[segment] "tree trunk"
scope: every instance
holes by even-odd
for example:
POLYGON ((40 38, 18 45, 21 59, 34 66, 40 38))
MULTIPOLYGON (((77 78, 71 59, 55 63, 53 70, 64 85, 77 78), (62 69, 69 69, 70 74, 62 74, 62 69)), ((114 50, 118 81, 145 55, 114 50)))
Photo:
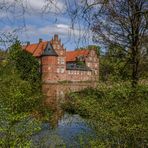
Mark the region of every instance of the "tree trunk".
POLYGON ((137 56, 139 56, 138 52, 138 48, 137 50, 133 49, 132 52, 133 50, 132 57, 132 87, 135 88, 136 88, 137 84, 138 86, 139 74, 139 70, 138 72, 139 66, 139 57, 137 56))

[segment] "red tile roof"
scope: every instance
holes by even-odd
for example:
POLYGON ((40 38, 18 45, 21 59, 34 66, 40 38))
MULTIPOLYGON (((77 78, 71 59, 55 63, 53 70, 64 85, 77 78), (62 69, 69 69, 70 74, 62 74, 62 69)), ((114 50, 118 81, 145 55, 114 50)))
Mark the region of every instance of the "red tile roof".
POLYGON ((41 56, 41 55, 43 51, 46 47, 48 42, 47 41, 43 41, 41 42, 36 44, 32 44, 24 46, 23 45, 23 49, 33 54, 33 56, 37 57, 41 56))
MULTIPOLYGON (((33 54, 33 56, 37 57, 41 56, 41 55, 43 51, 46 47, 48 43, 47 41, 42 41, 42 42, 35 44, 30 44, 22 47, 23 49, 33 54)), ((76 60, 76 57, 81 56, 87 56, 89 54, 89 50, 78 50, 74 51, 67 51, 66 54, 66 60, 67 62, 71 62, 76 60)))
POLYGON ((71 62, 76 60, 76 57, 81 56, 87 56, 89 54, 89 50, 78 50, 74 51, 67 51, 66 54, 66 60, 67 62, 71 62))

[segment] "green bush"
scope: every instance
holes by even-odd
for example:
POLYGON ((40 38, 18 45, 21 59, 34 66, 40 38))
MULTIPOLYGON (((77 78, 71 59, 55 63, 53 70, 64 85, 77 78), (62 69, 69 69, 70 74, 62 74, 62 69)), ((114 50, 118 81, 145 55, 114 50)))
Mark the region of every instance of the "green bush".
POLYGON ((118 83, 110 85, 101 85, 96 89, 86 89, 80 92, 74 93, 69 94, 69 101, 62 106, 67 111, 79 114, 85 118, 89 119, 89 124, 96 132, 98 138, 97 141, 101 141, 108 146, 108 142, 112 146, 128 146, 132 147, 144 145, 146 146, 148 134, 148 102, 147 98, 148 94, 148 86, 139 86, 134 90, 130 88, 130 85, 123 83, 118 83))
POLYGON ((31 135, 40 130, 40 122, 34 117, 34 113, 40 108, 42 103, 41 104, 42 98, 40 80, 38 69, 38 61, 37 61, 28 53, 21 51, 19 42, 15 42, 15 46, 13 45, 8 57, 10 59, 5 59, 5 61, 0 64, 0 126, 0 147, 31 147, 31 135))
POLYGON ((34 93, 34 91, 30 82, 21 79, 19 74, 12 64, 9 63, 3 66, 0 66, 0 126, 0 133, 1 137, 0 142, 0 147, 25 147, 23 146, 29 147, 31 144, 30 136, 35 132, 39 130, 40 129, 39 125, 40 125, 38 120, 33 117, 32 114, 38 107, 40 103, 41 99, 41 91, 39 90, 34 93))
POLYGON ((5 73, 4 71, 8 71, 3 69, 6 69, 11 66, 7 66, 9 67, 5 67, 2 69, 0 71, 2 70, 3 75, 0 76, 0 96, 1 100, 0 100, 4 106, 7 106, 10 110, 10 112, 14 112, 18 113, 25 112, 29 112, 33 110, 38 105, 40 100, 41 100, 41 91, 39 90, 34 93, 34 91, 31 85, 28 81, 22 80, 14 69, 9 69, 9 73, 5 73))
POLYGON ((12 63, 13 63, 16 69, 20 75, 21 79, 25 80, 31 83, 32 84, 36 83, 36 84, 40 82, 40 67, 39 62, 36 58, 32 56, 32 54, 24 50, 23 51, 21 45, 19 41, 16 41, 9 49, 9 56, 8 54, 9 62, 12 63))

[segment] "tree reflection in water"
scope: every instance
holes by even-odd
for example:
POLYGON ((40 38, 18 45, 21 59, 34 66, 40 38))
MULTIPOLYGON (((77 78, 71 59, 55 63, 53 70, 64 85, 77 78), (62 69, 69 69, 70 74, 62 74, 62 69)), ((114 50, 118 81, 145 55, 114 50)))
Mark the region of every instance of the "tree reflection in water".
POLYGON ((45 84, 43 85, 42 88, 45 98, 45 102, 44 103, 45 105, 50 107, 53 111, 53 112, 52 116, 50 120, 50 125, 51 123, 52 127, 54 127, 58 126, 58 122, 62 117, 64 114, 64 113, 61 107, 61 104, 66 101, 66 97, 65 96, 67 93, 79 91, 88 87, 96 87, 96 83, 80 82, 82 83, 67 83, 61 84, 63 83, 45 84))
POLYGON ((72 146, 79 147, 80 143, 79 138, 82 134, 85 135, 85 140, 86 138, 87 140, 86 135, 90 135, 87 133, 92 133, 92 130, 89 128, 84 119, 83 119, 78 115, 72 115, 65 113, 64 112, 61 107, 61 102, 62 104, 65 100, 66 102, 65 94, 71 92, 75 92, 83 89, 89 87, 95 87, 96 85, 97 84, 85 83, 70 83, 66 84, 45 84, 42 86, 43 92, 45 96, 45 100, 44 104, 49 107, 53 110, 52 116, 50 117, 50 121, 42 124, 42 128, 40 132, 36 135, 34 136, 33 140, 35 145, 37 146, 37 145, 41 147, 49 147, 64 146, 68 147, 72 146))

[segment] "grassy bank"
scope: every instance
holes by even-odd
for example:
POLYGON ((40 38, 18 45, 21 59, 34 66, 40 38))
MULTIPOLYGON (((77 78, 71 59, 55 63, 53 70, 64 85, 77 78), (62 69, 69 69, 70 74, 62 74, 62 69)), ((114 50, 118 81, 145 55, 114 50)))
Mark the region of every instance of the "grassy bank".
POLYGON ((144 85, 140 85, 134 90, 130 88, 129 84, 124 83, 120 84, 116 83, 117 84, 101 84, 95 89, 89 88, 82 91, 76 93, 72 93, 67 96, 69 100, 62 106, 65 110, 71 113, 76 113, 80 115, 85 118, 90 119, 89 125, 95 130, 97 135, 97 139, 90 140, 90 143, 95 146, 99 146, 104 147, 112 146, 117 147, 117 146, 128 147, 142 147, 147 146, 148 128, 148 97, 147 99, 148 93, 148 86, 144 85))

